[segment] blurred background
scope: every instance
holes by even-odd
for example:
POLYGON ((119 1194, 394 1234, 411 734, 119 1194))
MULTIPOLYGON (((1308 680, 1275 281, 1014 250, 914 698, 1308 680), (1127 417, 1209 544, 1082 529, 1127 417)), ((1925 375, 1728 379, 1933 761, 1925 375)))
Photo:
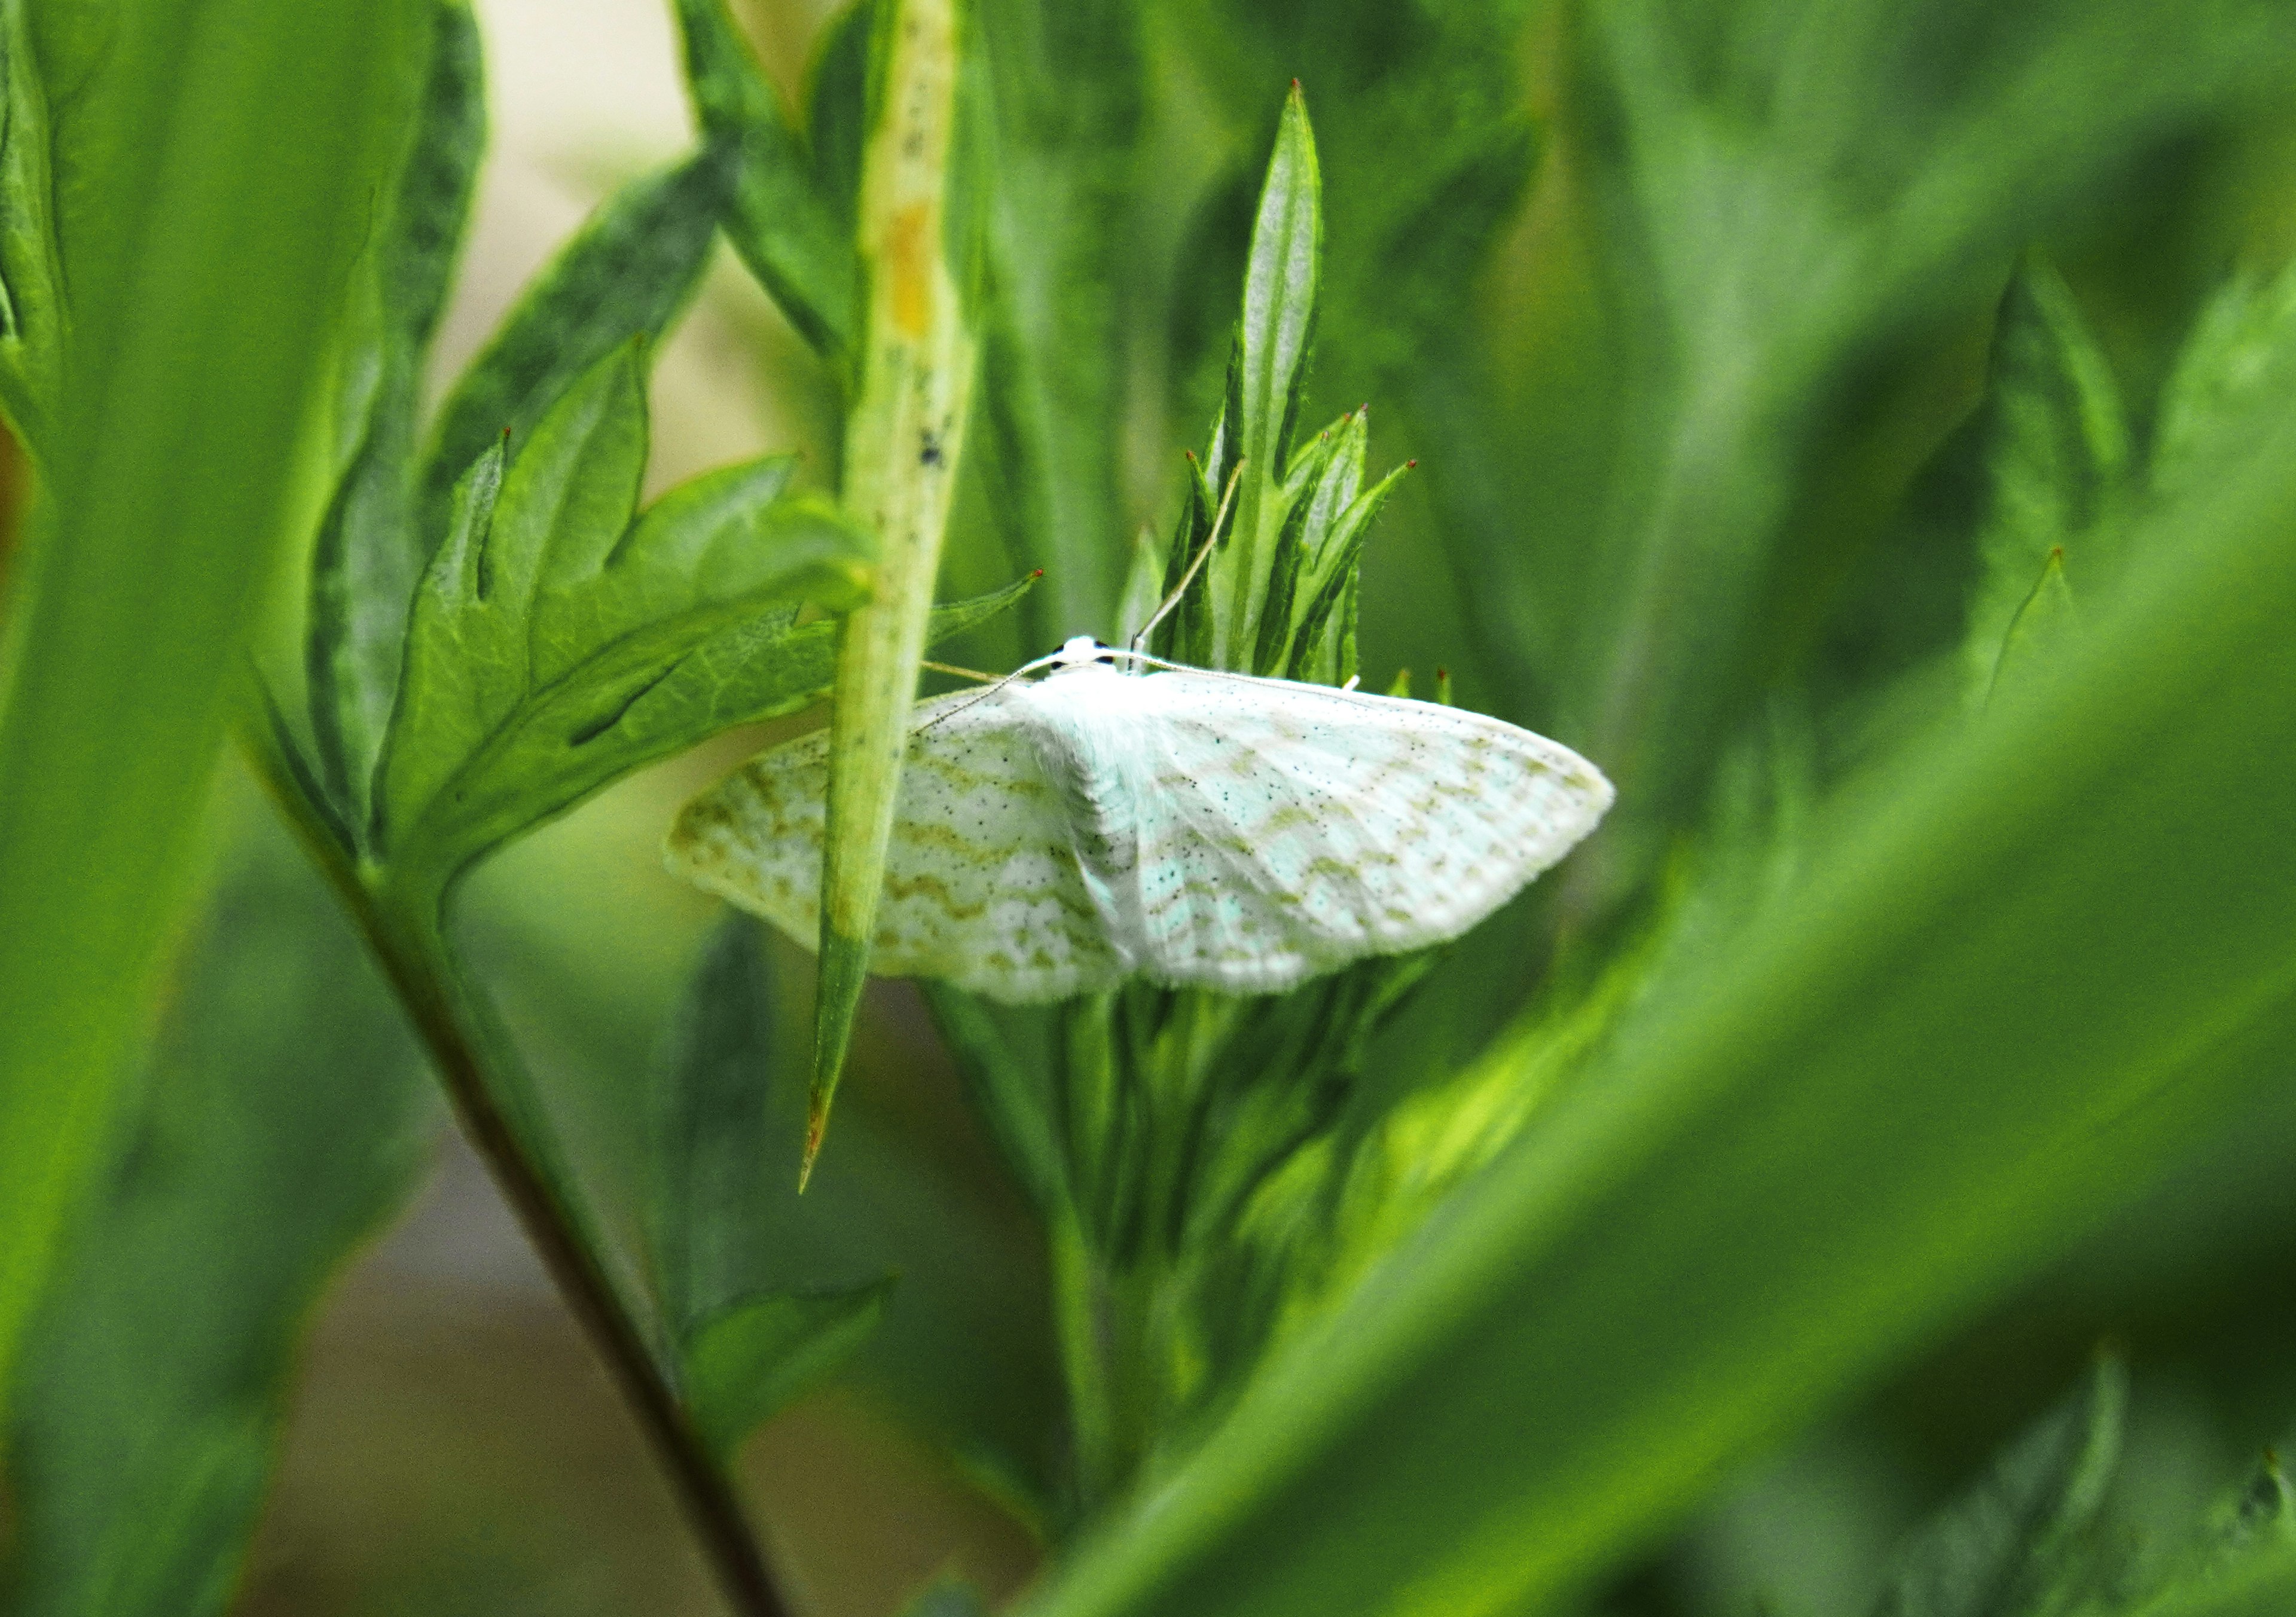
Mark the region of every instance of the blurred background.
MULTIPOLYGON (((1636 347, 1601 279, 1607 224, 1590 197, 1568 8, 1502 7, 1524 20, 1451 117, 1544 123, 1548 144, 1465 278, 1435 288, 1385 279, 1380 252, 1444 244, 1382 209, 1377 146, 1441 136, 1388 77, 1418 45, 1383 35, 1382 7, 1149 7, 1142 156, 1125 181, 1134 277, 1112 291, 1125 356, 1116 505, 1123 530, 1168 528, 1182 446, 1201 443, 1216 397, 1252 188, 1285 83, 1302 78, 1325 154, 1331 293, 1315 393, 1324 416, 1369 400, 1376 466, 1420 457, 1365 555, 1365 683, 1447 666, 1464 703, 1567 729, 1570 702, 1541 677, 1541 636, 1569 637, 1626 432, 1636 347), (1233 26, 1215 50, 1202 37, 1215 10, 1233 26)), ((194 1080, 223 1062, 263 1067, 263 1105, 320 1104, 305 1076, 317 1058, 361 1097, 339 1123, 373 1135, 373 1182, 331 1186, 330 1217, 377 1232, 347 1272, 279 1277, 314 1313, 241 1609, 271 1614, 702 1613, 717 1605, 647 1453, 478 1165, 446 1127, 390 1005, 265 802, 236 775, 218 792, 209 904, 187 943, 160 1070, 191 1073, 132 1147, 152 1154, 231 1127, 194 1080)), ((2113 1342, 2135 1366, 2128 1518, 2179 1524, 2296 1421, 2296 1084, 2285 1116, 2258 1120, 2067 1262, 1819 1432, 1735 1478, 1683 1533, 1601 1598, 1615 1613, 1847 1612, 1860 1606, 1891 1539, 2113 1342)), ((936 1571, 960 1570, 999 1595, 1024 1583, 1039 1555, 1025 1479, 1054 1447, 1060 1420, 1037 1232, 975 1129, 920 1001, 905 985, 877 983, 817 1187, 783 1213, 792 1282, 903 1277, 888 1324, 855 1369, 767 1427, 742 1464, 805 1612, 876 1617, 936 1571)), ((1956 436, 1978 403, 2005 256, 1956 279, 1841 379, 1794 505, 1765 667, 1717 671, 1751 688, 1795 682, 1838 718, 1952 645, 1973 573, 1956 436)), ((472 948, 589 1170, 611 1180, 616 1130, 717 910, 661 871, 658 843, 678 803, 794 722, 740 735, 629 780, 493 862, 478 878, 466 920, 472 948)), ((669 15, 661 0, 482 0, 493 135, 459 286, 434 361, 441 392, 554 249, 611 187, 690 144, 669 15)), ((2029 221, 2068 275, 2129 397, 2150 398, 2203 295, 2234 266, 2276 269, 2296 246, 2296 117, 2264 107, 2138 142, 2111 175, 2029 221)), ((773 448, 831 464, 829 380, 724 250, 654 372, 652 488, 773 448)), ((1475 969, 1451 973, 1391 1042, 1396 1086, 1475 1049, 1521 989, 1505 919, 1475 969)), ((1093 628, 1088 580, 1051 580, 1024 621, 952 655, 991 667, 1093 628)), ((758 55, 794 102, 824 4, 739 0, 758 55)), ((1003 583, 1028 554, 978 489, 947 565, 949 595, 1003 583)), ((779 1020, 796 1072, 810 964, 778 941, 779 1020)), ((320 1190, 283 1180, 279 1203, 186 1227, 227 1263, 231 1218, 302 1216, 320 1190)), ((159 1308, 113 1333, 119 1354, 183 1319, 159 1308)))

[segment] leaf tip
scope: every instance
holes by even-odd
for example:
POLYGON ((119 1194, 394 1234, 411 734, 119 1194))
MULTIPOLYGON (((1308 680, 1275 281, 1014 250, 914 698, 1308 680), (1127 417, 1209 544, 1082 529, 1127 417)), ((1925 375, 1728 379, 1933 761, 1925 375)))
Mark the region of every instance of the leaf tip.
POLYGON ((817 1099, 809 1105, 808 1124, 798 1183, 798 1192, 801 1196, 808 1187, 824 1136, 827 1119, 827 1108, 817 1099))

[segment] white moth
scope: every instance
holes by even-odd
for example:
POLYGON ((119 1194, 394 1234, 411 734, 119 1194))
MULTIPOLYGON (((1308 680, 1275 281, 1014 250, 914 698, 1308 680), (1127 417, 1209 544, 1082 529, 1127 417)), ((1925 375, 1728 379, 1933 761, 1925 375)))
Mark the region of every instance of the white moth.
MULTIPOLYGON (((906 756, 872 952, 874 972, 939 978, 1007 1004, 1046 1001, 1112 986, 1128 975, 1239 994, 1276 992, 1368 956, 1398 953, 1455 938, 1484 918, 1588 834, 1612 800, 1612 787, 1595 767, 1559 743, 1490 718, 1422 702, 1180 667, 1138 674, 1150 659, 1078 638, 1040 663, 1049 673, 920 703, 906 756)), ((816 946, 829 746, 824 730, 765 752, 685 808, 668 841, 671 868, 816 946)))

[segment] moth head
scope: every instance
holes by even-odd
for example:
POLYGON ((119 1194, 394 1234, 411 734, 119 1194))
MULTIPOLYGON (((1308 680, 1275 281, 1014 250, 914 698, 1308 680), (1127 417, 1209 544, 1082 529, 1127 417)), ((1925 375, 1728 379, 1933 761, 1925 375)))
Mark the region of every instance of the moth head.
POLYGON ((1048 660, 1051 671, 1057 672, 1097 663, 1113 665, 1114 654, 1110 647, 1088 636, 1078 636, 1068 640, 1048 660))

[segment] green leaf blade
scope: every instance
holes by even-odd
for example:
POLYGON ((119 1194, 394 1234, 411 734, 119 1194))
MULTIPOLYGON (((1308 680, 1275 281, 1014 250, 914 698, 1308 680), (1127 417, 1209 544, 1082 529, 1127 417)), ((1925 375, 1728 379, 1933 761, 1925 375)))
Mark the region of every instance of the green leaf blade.
MULTIPOLYGON (((1246 468, 1233 512, 1234 536, 1209 571, 1215 620, 1212 666, 1244 669, 1253 646, 1284 513, 1278 509, 1302 399, 1315 325, 1322 238, 1319 173, 1304 99, 1295 84, 1286 100, 1255 217, 1224 431, 1236 434, 1236 450, 1246 468)), ((1223 481, 1234 466, 1225 462, 1209 470, 1223 481)))
POLYGON ((2086 579, 2107 580, 2118 558, 2108 531, 2130 468, 2128 436, 2117 387, 2069 289, 2054 270, 2037 256, 2029 257, 2005 296, 1994 338, 1983 438, 1988 499, 1978 543, 1983 572, 1969 614, 1968 644, 1972 688, 1989 689, 2013 624, 2036 596, 2036 578, 2047 588, 2053 561, 2057 589, 2063 586, 2062 554, 2069 549, 2086 579))
POLYGON ((11 1609, 20 1617, 204 1617, 227 1610, 278 1451, 302 1339, 329 1276, 415 1188, 438 1119, 409 1037, 331 899, 276 829, 261 823, 194 941, 182 988, 158 1041, 128 1139, 95 1199, 70 1268, 50 1291, 31 1332, 5 1446, 19 1505, 11 1609))
POLYGON ((2115 1361, 2103 1360, 2082 1387, 2027 1430, 1989 1465, 1986 1474, 1922 1527, 1899 1548, 1874 1612, 1875 1617, 2021 1617, 2029 1611, 2047 1610, 2076 1569, 2069 1563, 2077 1540, 2102 1506, 2119 1457, 2128 1392, 2126 1371, 2115 1361))
POLYGON ((545 587, 597 575, 621 538, 636 513, 649 445, 644 371, 635 345, 625 345, 584 374, 543 416, 528 443, 514 447, 480 557, 479 596, 503 610, 527 629, 520 683, 545 684, 563 672, 566 647, 541 633, 538 597, 545 587))
POLYGON ((849 353, 856 339, 857 270, 849 225, 824 198, 804 144, 775 89, 767 83, 721 0, 677 0, 676 8, 683 38, 686 80, 706 141, 731 168, 724 227, 733 246, 799 332, 818 350, 836 361, 849 353))
POLYGON ((606 201, 529 289, 450 394, 441 410, 422 473, 421 513, 427 531, 443 529, 448 495, 463 471, 506 430, 519 447, 537 421, 584 373, 635 337, 657 338, 668 328, 693 293, 714 242, 726 182, 722 156, 707 151, 626 185, 606 201))
POLYGON ((323 439, 316 424, 340 292, 386 144, 385 111, 413 70, 413 38, 399 6, 374 0, 306 12, 245 0, 33 15, 49 70, 53 192, 72 306, 72 353, 45 469, 47 502, 10 567, 7 686, 0 700, 0 1388, 9 1382, 18 1333, 47 1271, 51 1251, 141 1038, 146 998, 193 876, 195 839, 248 643, 312 509, 323 439), (92 29, 85 81, 62 79, 49 43, 92 29), (78 125, 103 132, 94 151, 68 139, 55 89, 70 83, 78 125))
POLYGON ((367 303, 366 328, 353 334, 352 368, 364 372, 364 391, 344 404, 355 446, 319 529, 310 568, 305 662, 313 734, 330 799, 346 823, 364 827, 371 819, 373 779, 397 685, 407 616, 432 538, 418 524, 414 456, 424 360, 449 289, 486 139, 483 70, 477 25, 465 0, 430 0, 426 70, 409 119, 410 132, 360 267, 355 295, 367 303))

